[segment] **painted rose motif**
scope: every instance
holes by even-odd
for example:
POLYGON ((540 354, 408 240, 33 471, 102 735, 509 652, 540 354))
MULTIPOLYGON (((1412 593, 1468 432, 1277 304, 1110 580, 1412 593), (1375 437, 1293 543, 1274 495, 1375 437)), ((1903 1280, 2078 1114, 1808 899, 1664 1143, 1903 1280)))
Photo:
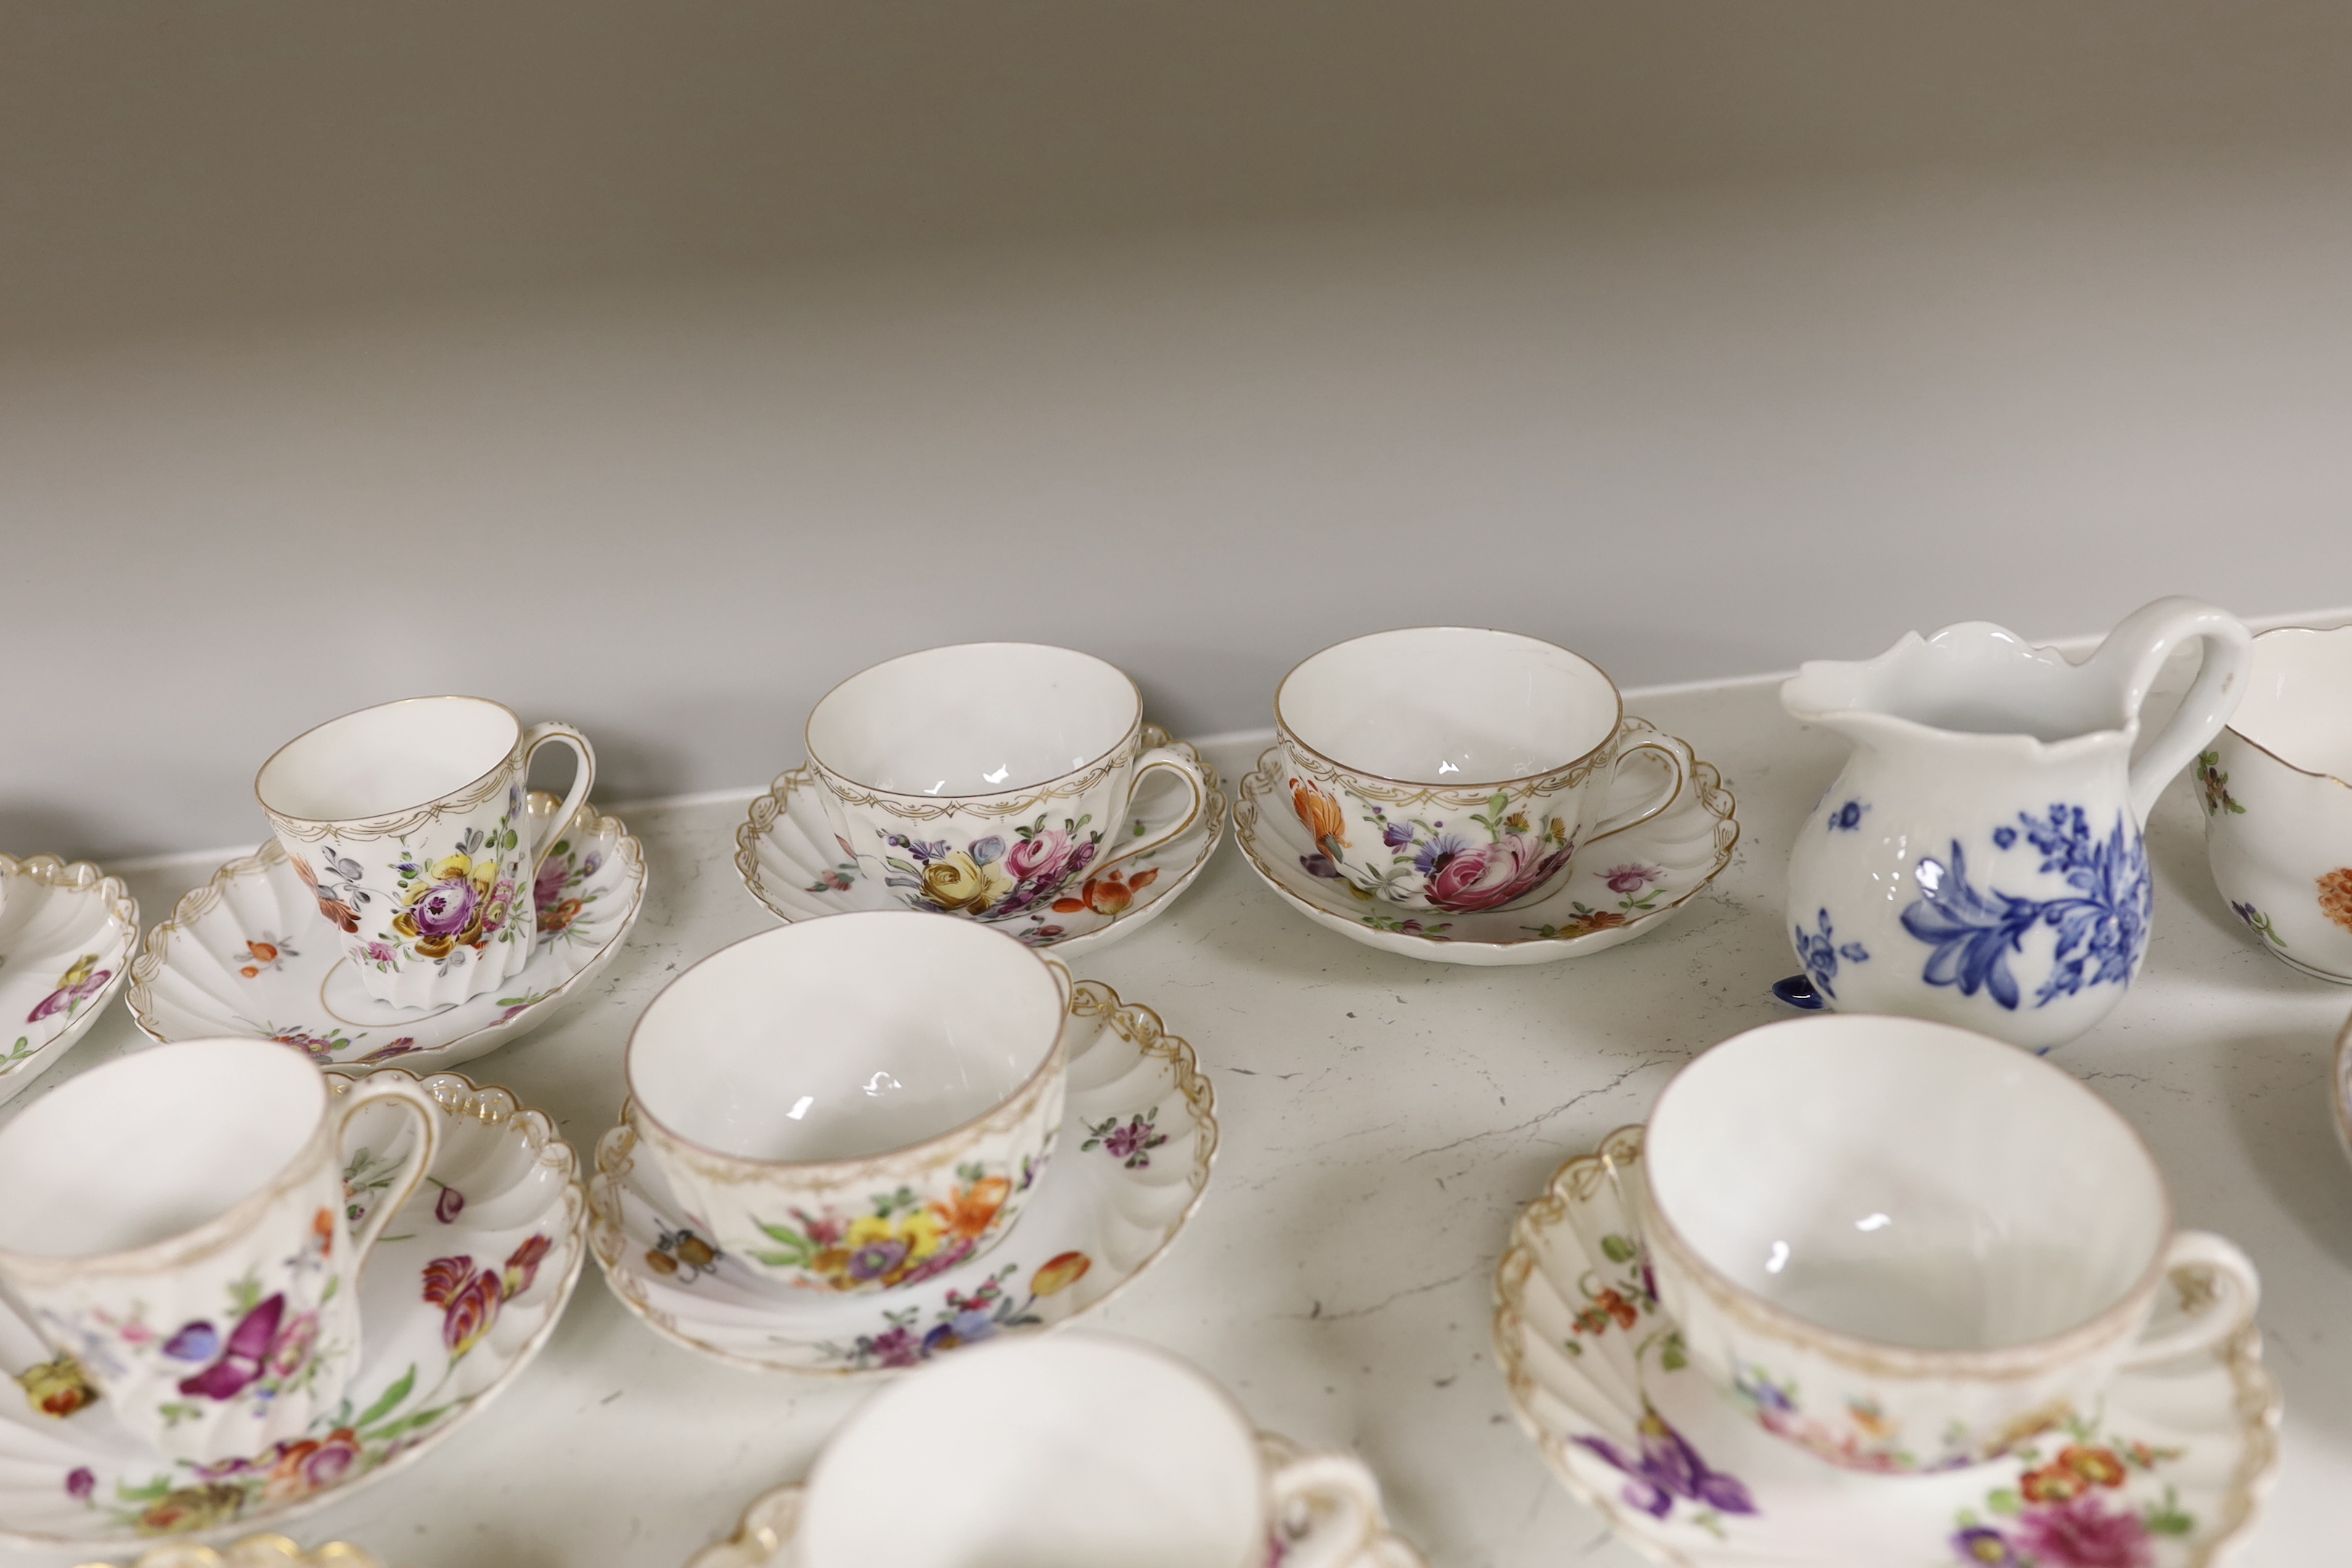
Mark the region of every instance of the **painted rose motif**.
POLYGON ((793 1212, 792 1224, 754 1220, 772 1247, 750 1251, 751 1258, 770 1268, 803 1269, 817 1278, 794 1281, 809 1288, 850 1290, 920 1283, 961 1264, 995 1226, 1014 1188, 1007 1176, 984 1174, 979 1165, 959 1168, 959 1184, 944 1199, 922 1204, 909 1187, 875 1198, 873 1212, 845 1220, 836 1213, 793 1212))
POLYGON ((543 908, 557 901, 562 895, 569 878, 569 868, 562 853, 563 846, 559 845, 541 863, 533 883, 534 905, 543 908))
POLYGON ((1435 908, 1451 912, 1474 912, 1501 908, 1535 892, 1568 864, 1574 847, 1564 845, 1548 849, 1545 840, 1510 837, 1482 846, 1467 846, 1431 858, 1423 894, 1435 908))
POLYGON ((112 976, 112 969, 98 969, 99 954, 83 954, 61 975, 55 989, 33 1007, 26 1021, 33 1024, 60 1013, 69 1017, 86 1001, 103 988, 112 976))
POLYGON ((1628 863, 1612 868, 1603 874, 1604 884, 1612 891, 1623 896, 1638 895, 1652 884, 1663 881, 1666 874, 1663 867, 1640 863, 1628 863))
MULTIPOLYGON (((1299 857, 1302 868, 1318 878, 1339 880, 1359 898, 1396 902, 1424 901, 1436 911, 1471 914, 1505 908, 1538 896, 1568 868, 1576 848, 1569 826, 1558 816, 1537 820, 1525 806, 1514 807, 1507 792, 1497 792, 1461 821, 1390 816, 1386 807, 1357 800, 1365 823, 1377 831, 1379 848, 1367 862, 1349 861, 1341 801, 1310 781, 1290 780, 1294 810, 1315 843, 1315 853, 1299 857)), ((1381 929, 1394 929, 1374 917, 1366 917, 1381 929)))
POLYGON ((336 1486, 360 1464, 363 1451, 356 1434, 351 1427, 339 1427, 322 1439, 302 1439, 279 1445, 275 1463, 269 1467, 263 1489, 264 1500, 272 1503, 289 1502, 336 1486))
POLYGON ((2343 929, 2352 930, 2352 867, 2334 869, 2317 879, 2318 904, 2323 914, 2333 923, 2343 929))
POLYGON ((993 833, 959 849, 947 840, 919 840, 903 833, 883 832, 880 836, 892 853, 884 856, 887 886, 916 894, 929 908, 996 922, 1056 901, 1098 857, 1101 830, 1087 828, 1092 817, 1085 815, 1052 827, 1042 815, 1033 822, 1016 828, 1010 841, 993 833))
POLYGON ((68 1496, 78 1500, 88 1500, 96 1489, 96 1476, 89 1467, 78 1467, 68 1474, 65 1483, 65 1489, 68 1496))
POLYGON ((2011 1488, 1998 1489, 1988 1497, 1984 1514, 1964 1509, 1949 1543, 1961 1563, 2002 1565, 2006 1568, 2153 1568, 2158 1538, 2189 1536, 2196 1529, 2194 1518, 2179 1510, 2172 1488, 2134 1508, 2128 1492, 2132 1479, 2181 1457, 2181 1449, 2157 1449, 2143 1443, 2098 1442, 2085 1423, 2069 1422, 2071 1441, 2043 1463, 2027 1450, 2028 1468, 2011 1488))

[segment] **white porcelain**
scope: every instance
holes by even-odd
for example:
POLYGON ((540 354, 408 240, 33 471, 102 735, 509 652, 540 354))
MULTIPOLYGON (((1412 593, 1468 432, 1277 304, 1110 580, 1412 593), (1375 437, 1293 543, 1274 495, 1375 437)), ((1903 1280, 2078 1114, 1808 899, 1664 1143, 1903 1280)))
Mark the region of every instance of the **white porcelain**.
MULTIPOLYGON (((321 1066, 357 1070, 394 1061, 413 1072, 443 1068, 471 1060, 549 1022, 617 957, 644 905, 646 870, 643 848, 620 820, 583 805, 541 861, 533 921, 537 929, 532 959, 509 983, 466 1002, 427 1009, 402 1008, 369 996, 338 943, 315 921, 313 895, 277 840, 223 866, 151 931, 131 971, 127 1003, 141 1031, 160 1041, 232 1034, 257 1035, 298 1047, 321 1066)), ((551 824, 561 807, 552 795, 533 791, 526 805, 532 824, 551 824)))
MULTIPOLYGON (((1686 744, 1633 717, 1622 721, 1628 742, 1673 752, 1689 783, 1668 810, 1609 839, 1607 852, 1580 857, 1562 887, 1528 908, 1425 917, 1401 915, 1328 872, 1328 861, 1311 839, 1313 803, 1303 812, 1287 782, 1287 752, 1277 744, 1241 783, 1235 811, 1235 838, 1259 877, 1313 921, 1369 946, 1433 962, 1489 966, 1545 963, 1601 952, 1656 928, 1728 866, 1739 834, 1733 797, 1712 765, 1691 757, 1686 744)), ((1609 805, 1636 800, 1646 792, 1648 782, 1627 775, 1620 781, 1609 805)))
POLYGON ((0 1105, 19 1093, 89 1028, 124 982, 138 933, 139 910, 120 879, 86 862, 67 863, 53 855, 37 855, 22 860, 0 854, 0 1105))
MULTIPOLYGON (((1135 794, 1113 843, 1145 843, 1147 848, 998 924, 1024 942, 1069 960, 1132 935, 1164 912, 1203 869, 1222 836, 1227 808, 1217 773, 1189 743, 1171 741, 1165 731, 1147 722, 1141 733, 1146 752, 1167 750, 1197 766, 1206 789, 1197 812, 1188 792, 1159 789, 1135 794), (1166 831, 1189 814, 1192 824, 1171 835, 1166 831)), ((747 821, 737 830, 735 865, 747 889, 766 908, 787 922, 851 910, 899 908, 898 896, 870 874, 825 815, 826 792, 812 765, 779 773, 769 791, 752 803, 747 821)))
POLYGON ((1074 650, 1016 642, 938 647, 885 661, 841 682, 814 706, 804 731, 808 757, 825 790, 822 803, 833 832, 864 872, 909 910, 953 914, 1017 931, 1065 897, 1086 898, 1086 889, 1184 835, 1206 808, 1210 787, 1195 755, 1164 745, 1146 749, 1139 692, 1115 666, 1074 650), (1171 785, 1180 806, 1153 810, 1154 829, 1122 842, 1115 830, 1140 815, 1140 792, 1171 785))
MULTIPOLYGON (((42 1415, 29 1399, 0 1399, 0 1540, 17 1546, 80 1545, 112 1552, 167 1534, 215 1541, 297 1519, 424 1458, 512 1382, 548 1338, 575 1285, 584 1255, 585 1197, 574 1156, 544 1114, 520 1107, 509 1093, 443 1073, 420 1081, 436 1109, 437 1138, 427 1184, 395 1213, 358 1285, 362 1359, 341 1400, 293 1440, 211 1465, 164 1457, 124 1427, 112 1403, 101 1398, 61 1418, 42 1415)), ((354 1146, 344 1173, 344 1223, 358 1228, 392 1207, 393 1174, 415 1140, 412 1123, 385 1102, 365 1107, 350 1126, 354 1146)), ((21 1383, 50 1352, 26 1323, 0 1308, 0 1373, 21 1383)), ((332 1072, 324 1080, 339 1100, 409 1077, 394 1069, 359 1081, 332 1072)))
POLYGON ((594 1249, 614 1295, 657 1332, 696 1352, 740 1367, 824 1376, 871 1374, 913 1366, 967 1344, 1049 1329, 1100 1307, 1160 1258, 1198 1207, 1212 1172, 1218 1139, 1212 1089, 1186 1041, 1166 1033, 1157 1015, 1092 981, 1075 985, 1067 1030, 1067 1095, 1055 1157, 1045 1168, 1019 1226, 992 1251, 882 1295, 795 1290, 714 1244, 715 1228, 668 1187, 628 1125, 613 1128, 599 1144, 592 1186, 594 1249))
POLYGON ((1689 1362, 1681 1326, 1651 1286, 1652 1248, 1635 1217, 1643 1131, 1633 1127, 1611 1135, 1598 1153, 1570 1160, 1519 1216, 1496 1277, 1496 1355, 1519 1420, 1561 1482, 1644 1556, 1682 1568, 1939 1563, 1996 1568, 2207 1568, 2242 1545, 2277 1473, 2280 1391, 2261 1361, 2262 1333, 2255 1326, 2168 1364, 2123 1373, 2079 1419, 1989 1465, 1931 1475, 1876 1474, 1828 1465, 1766 1434, 1689 1362))
POLYGON ((122 1425, 173 1458, 215 1462, 298 1436, 341 1398, 361 1356, 358 1283, 389 1212, 367 1225, 346 1226, 343 1181, 353 1118, 378 1102, 400 1108, 416 1124, 408 1156, 385 1177, 403 1200, 425 1179, 437 1132, 432 1102, 412 1081, 389 1079, 335 1100, 308 1063, 266 1041, 228 1038, 186 1042, 117 1058, 81 1074, 29 1105, 0 1131, 0 1285, 54 1350, 41 1402, 58 1414, 102 1395, 122 1425))
POLYGON ((1659 1296, 1678 1323, 1690 1361, 1773 1432, 1838 1465, 1912 1473, 1980 1464, 2064 1423, 2089 1418, 2118 1372, 2210 1350, 2251 1323, 2260 1290, 2254 1268, 2232 1245, 2206 1232, 2175 1232, 2164 1177, 2131 1125, 2067 1072, 1952 1026, 1888 1016, 1815 1015, 1751 1029, 1703 1053, 1672 1079, 1651 1111, 1640 1191, 1659 1296), (2202 1291, 2209 1308, 2168 1332, 2146 1332, 2167 1280, 2202 1291))
POLYGON ((2352 626, 2331 629, 2278 628, 2253 638, 2247 693, 2231 722, 2198 761, 2197 778, 2205 812, 2209 861, 2218 889, 2264 950, 2282 962, 2315 977, 2352 985, 2352 626))
MULTIPOLYGON (((685 1568, 796 1568, 797 1529, 804 1487, 793 1482, 765 1491, 746 1507, 731 1537, 695 1553, 685 1568)), ((1293 1552, 1322 1551, 1322 1542, 1333 1531, 1347 1531, 1353 1522, 1352 1511, 1318 1497, 1303 1495, 1276 1524, 1275 1540, 1268 1544, 1263 1568, 1285 1568, 1299 1560, 1293 1552)), ((1390 1528, 1382 1513, 1352 1555, 1339 1559, 1345 1568, 1426 1568, 1419 1553, 1390 1528)), ((1255 1436, 1261 1469, 1270 1478, 1307 1456, 1308 1451, 1280 1435, 1261 1431, 1255 1436)))
POLYGON ((1787 905, 1796 951, 1816 992, 1831 1008, 1937 1018, 2042 1051, 2083 1034, 2119 1002, 2144 956, 2154 900, 2142 829, 2163 785, 2203 749, 2231 715, 2245 689, 2249 636, 2234 617, 2198 600, 2171 596, 2136 610, 2080 666, 1987 622, 1948 626, 1925 640, 1914 632, 1869 662, 1810 661, 1780 689, 1783 705, 1795 718, 1830 727, 1854 743, 1847 764, 1801 829, 1789 863, 1787 905), (2133 763, 2142 702, 2168 656, 2192 637, 2203 642, 2203 667, 2177 714, 2133 763))
POLYGON ((1286 1513, 1318 1504, 1339 1516, 1332 1526, 1286 1546, 1284 1568, 1333 1568, 1358 1559, 1381 1518, 1378 1482, 1352 1456, 1314 1453, 1265 1468, 1248 1416, 1220 1385, 1186 1362, 1140 1342, 1077 1331, 986 1346, 922 1369, 865 1402, 834 1435, 815 1461, 803 1492, 793 1545, 793 1568, 967 1568, 979 1563, 1024 1564, 1026 1568, 1261 1568, 1286 1513), (903 1506, 909 1476, 923 1477, 921 1507, 903 1506), (887 1520, 887 1546, 877 1542, 877 1525, 887 1520))
POLYGON ((511 710, 485 699, 451 696, 410 699, 358 710, 316 727, 278 749, 257 774, 255 791, 296 871, 312 887, 319 914, 331 927, 363 990, 377 1001, 405 1008, 451 1006, 500 987, 528 965, 534 952, 534 883, 557 831, 584 805, 595 774, 593 750, 576 729, 551 721, 525 728, 511 710), (525 804, 529 767, 535 752, 550 742, 567 746, 578 758, 574 776, 560 810, 542 822, 529 817, 525 804))
POLYGON ((1564 648, 1517 634, 1466 627, 1416 627, 1363 636, 1324 649, 1291 669, 1276 693, 1276 730, 1297 811, 1328 871, 1391 913, 1453 915, 1521 909, 1557 891, 1580 851, 1666 811, 1686 787, 1688 753, 1624 727, 1622 697, 1600 668, 1564 648), (1627 805, 1609 809, 1622 764, 1637 755, 1652 760, 1664 773, 1627 805))
POLYGON ((1060 966, 988 926, 890 910, 787 925, 736 942, 686 970, 654 999, 633 1028, 624 1066, 630 1097, 621 1115, 681 1203, 708 1224, 709 1239, 780 1285, 827 1292, 878 1292, 920 1282, 994 1247, 1020 1217, 1064 1114, 1067 974, 1060 966))

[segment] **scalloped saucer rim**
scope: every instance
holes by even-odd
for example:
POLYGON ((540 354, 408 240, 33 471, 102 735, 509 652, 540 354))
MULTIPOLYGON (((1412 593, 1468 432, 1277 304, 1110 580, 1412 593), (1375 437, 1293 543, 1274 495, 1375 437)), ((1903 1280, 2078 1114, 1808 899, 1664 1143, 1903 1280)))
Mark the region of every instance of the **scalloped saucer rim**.
POLYGON ((41 901, 58 897, 93 899, 103 914, 97 931, 105 939, 90 948, 91 935, 76 936, 66 947, 41 947, 47 963, 29 970, 25 962, 32 955, 0 945, 0 991, 32 1001, 13 1047, 0 1035, 0 1104, 13 1099, 58 1061, 90 1028, 125 984, 139 946, 139 908, 121 879, 88 861, 70 861, 47 852, 20 858, 0 853, 0 884, 15 885, 19 879, 40 889, 41 901), (54 1030, 34 1044, 34 1026, 58 1018, 54 1030))

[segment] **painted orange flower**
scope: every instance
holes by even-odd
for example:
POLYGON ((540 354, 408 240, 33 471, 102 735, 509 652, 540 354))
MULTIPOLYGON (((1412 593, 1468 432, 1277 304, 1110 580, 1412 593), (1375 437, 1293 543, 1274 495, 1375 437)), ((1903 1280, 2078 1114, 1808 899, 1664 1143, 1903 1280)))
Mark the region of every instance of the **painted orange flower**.
POLYGON ((1160 873, 1157 867, 1137 871, 1130 879, 1124 871, 1115 870, 1103 877, 1087 879, 1078 896, 1057 899, 1052 906, 1055 912, 1067 914, 1089 910, 1111 918, 1124 911, 1132 902, 1134 895, 1151 885, 1160 873))
POLYGON ((1621 1327, 1630 1330, 1637 1325, 1639 1314, 1633 1305, 1613 1288, 1604 1288, 1594 1299, 1596 1305, 1617 1321, 1621 1327))
POLYGON ((332 1212, 322 1206, 314 1213, 312 1229, 319 1240, 321 1257, 331 1255, 333 1238, 334 1220, 332 1212))
POLYGON ((1091 1260, 1083 1252, 1068 1251, 1058 1255, 1038 1268, 1031 1282, 1032 1294, 1038 1297, 1054 1295, 1074 1284, 1088 1271, 1091 1260))
POLYGON ((273 943, 258 941, 248 941, 246 944, 252 963, 240 966, 238 973, 245 978, 256 978, 263 968, 275 964, 279 957, 279 949, 273 943))
POLYGON ((2066 1467, 2084 1480, 2094 1485, 2110 1488, 2121 1487, 2126 1479, 2126 1469, 2121 1459, 2110 1449, 2069 1446, 2057 1456, 2056 1463, 2066 1467))
POLYGON ((1312 783, 1294 778, 1289 781, 1296 814, 1318 847, 1328 849, 1329 845, 1347 846, 1344 816, 1339 802, 1312 783))
POLYGON ((2019 1489, 2026 1501, 2039 1503, 2063 1503, 2079 1496, 2088 1489, 2089 1482, 2062 1459, 2025 1473, 2020 1478, 2019 1489))
POLYGON ((952 1194, 949 1200, 930 1205, 950 1237, 976 1241, 991 1228, 1011 1191, 1011 1182, 1005 1177, 991 1175, 952 1194))
POLYGON ((72 1355, 61 1353, 51 1361, 32 1365, 16 1377, 32 1408, 46 1415, 60 1418, 70 1415, 100 1398, 100 1392, 72 1355))
POLYGON ((2321 910, 2332 922, 2344 929, 2352 930, 2352 868, 2339 868, 2317 879, 2318 902, 2321 910))

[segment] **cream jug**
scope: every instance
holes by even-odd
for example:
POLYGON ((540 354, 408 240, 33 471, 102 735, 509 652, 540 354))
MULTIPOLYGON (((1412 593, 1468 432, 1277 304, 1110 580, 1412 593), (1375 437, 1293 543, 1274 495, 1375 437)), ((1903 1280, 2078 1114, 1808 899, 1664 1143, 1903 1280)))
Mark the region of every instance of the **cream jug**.
POLYGON ((2081 665, 1987 622, 1950 626, 1924 639, 1915 632, 1868 662, 1810 661, 1780 689, 1784 707, 1798 719, 1835 729, 1855 746, 1842 773, 1798 833, 1789 865, 1788 909, 1794 945, 1815 992, 1832 1009, 1936 1018, 2042 1052, 2084 1033, 2121 999, 2145 953, 2154 896, 2142 829, 2159 792, 2227 723, 2245 689, 2250 637, 2241 622, 2203 602, 2175 595, 2128 616, 2081 665), (2133 761, 2143 699, 2168 655, 2191 637, 2203 640, 2202 668, 2166 729, 2133 761))

